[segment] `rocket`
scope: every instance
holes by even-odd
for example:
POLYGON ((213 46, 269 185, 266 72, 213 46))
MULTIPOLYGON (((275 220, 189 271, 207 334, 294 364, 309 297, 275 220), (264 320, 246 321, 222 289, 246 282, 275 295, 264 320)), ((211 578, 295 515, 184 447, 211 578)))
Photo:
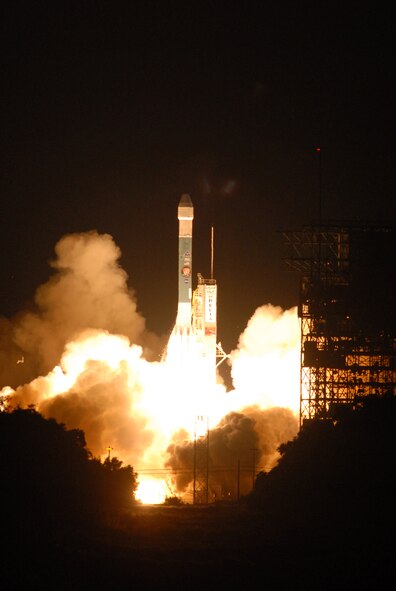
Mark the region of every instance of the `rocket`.
POLYGON ((191 306, 192 296, 192 288, 191 284, 192 270, 192 228, 194 213, 193 205, 189 194, 183 194, 178 205, 179 237, 178 277, 178 306, 176 324, 175 329, 182 334, 187 334, 191 332, 191 318, 192 310, 191 306))

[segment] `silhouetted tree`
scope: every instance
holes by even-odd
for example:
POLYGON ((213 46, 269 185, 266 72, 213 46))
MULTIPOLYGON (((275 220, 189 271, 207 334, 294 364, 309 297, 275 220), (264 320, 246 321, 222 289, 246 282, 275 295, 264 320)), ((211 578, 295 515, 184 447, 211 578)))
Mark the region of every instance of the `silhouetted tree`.
POLYGON ((112 512, 130 508, 132 497, 135 493, 138 485, 137 476, 130 465, 123 466, 121 461, 116 457, 110 458, 106 458, 103 464, 100 464, 101 469, 101 500, 107 515, 111 515, 112 512))

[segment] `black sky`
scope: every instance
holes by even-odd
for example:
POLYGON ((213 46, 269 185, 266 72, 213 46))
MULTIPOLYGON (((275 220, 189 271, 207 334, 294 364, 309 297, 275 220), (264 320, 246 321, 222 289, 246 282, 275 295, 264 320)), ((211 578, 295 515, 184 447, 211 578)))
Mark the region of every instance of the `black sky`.
POLYGON ((189 192, 195 205, 193 271, 210 274, 210 224, 215 224, 215 273, 219 286, 219 339, 231 349, 256 307, 269 302, 287 307, 297 304, 298 278, 288 273, 282 261, 280 232, 318 219, 319 164, 315 146, 321 146, 323 207, 324 219, 395 223, 394 65, 394 8, 372 3, 370 10, 358 2, 275 3, 261 2, 84 1, 74 2, 2 2, 1 7, 1 69, 3 88, 1 103, 1 313, 9 317, 33 299, 35 288, 49 277, 54 245, 65 233, 93 230, 110 233, 123 252, 121 261, 150 328, 160 334, 169 331, 176 314, 177 282, 177 206, 181 193, 189 192))

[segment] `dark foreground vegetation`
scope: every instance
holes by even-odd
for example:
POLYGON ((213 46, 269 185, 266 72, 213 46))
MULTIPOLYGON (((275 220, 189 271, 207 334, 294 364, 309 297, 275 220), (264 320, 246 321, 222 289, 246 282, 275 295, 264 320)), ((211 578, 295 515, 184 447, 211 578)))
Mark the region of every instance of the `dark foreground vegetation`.
POLYGON ((228 503, 197 507, 182 505, 146 507, 129 502, 137 481, 132 467, 122 467, 116 459, 102 463, 91 458, 81 431, 68 431, 54 421, 48 421, 32 410, 17 410, 11 413, 0 413, 1 473, 1 514, 3 550, 0 578, 1 589, 176 589, 327 589, 387 589, 393 587, 395 578, 394 539, 395 533, 396 411, 395 399, 369 400, 337 422, 315 422, 303 429, 295 440, 282 446, 280 463, 271 473, 258 475, 254 493, 237 504, 228 503))

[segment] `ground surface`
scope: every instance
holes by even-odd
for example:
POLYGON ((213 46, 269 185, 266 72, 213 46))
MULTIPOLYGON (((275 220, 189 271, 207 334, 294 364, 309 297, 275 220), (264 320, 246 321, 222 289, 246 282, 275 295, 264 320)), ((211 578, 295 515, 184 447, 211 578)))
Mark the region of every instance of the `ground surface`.
POLYGON ((278 532, 264 523, 260 518, 235 505, 222 505, 169 507, 157 506, 141 506, 134 509, 117 525, 117 529, 100 528, 88 533, 74 530, 54 534, 50 541, 43 542, 38 531, 36 539, 21 539, 20 550, 14 550, 3 573, 3 589, 112 589, 171 589, 175 590, 212 589, 335 589, 382 589, 381 581, 384 576, 384 560, 377 566, 375 549, 363 542, 353 546, 341 536, 330 538, 323 532, 316 532, 314 536, 300 531, 278 532))

